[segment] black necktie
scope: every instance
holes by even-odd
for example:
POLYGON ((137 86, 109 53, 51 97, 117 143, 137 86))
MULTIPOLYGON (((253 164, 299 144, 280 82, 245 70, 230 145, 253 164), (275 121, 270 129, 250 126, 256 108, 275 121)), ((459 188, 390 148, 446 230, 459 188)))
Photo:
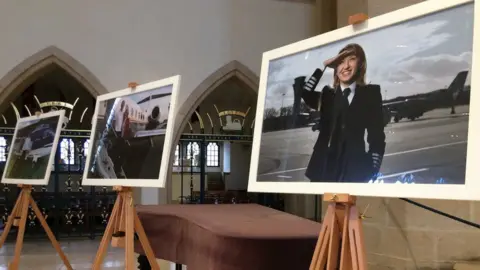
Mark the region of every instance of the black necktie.
POLYGON ((345 100, 347 103, 348 106, 349 104, 348 98, 351 92, 351 89, 350 88, 346 88, 345 90, 344 88, 343 95, 343 96, 345 100))

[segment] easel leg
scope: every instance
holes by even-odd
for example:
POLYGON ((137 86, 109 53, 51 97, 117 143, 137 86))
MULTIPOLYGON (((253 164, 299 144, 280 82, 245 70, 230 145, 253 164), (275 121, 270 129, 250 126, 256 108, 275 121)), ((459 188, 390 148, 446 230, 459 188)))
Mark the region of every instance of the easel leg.
POLYGON ((31 196, 28 197, 29 201, 32 208, 37 218, 40 222, 53 246, 56 250, 62 260, 64 264, 67 269, 71 270, 73 269, 68 260, 66 256, 62 250, 59 243, 56 239, 53 233, 49 227, 46 221, 38 207, 36 203, 31 196))
POLYGON ((328 208, 323 222, 319 237, 309 270, 336 270, 339 262, 339 252, 340 250, 340 270, 366 270, 367 266, 366 255, 364 247, 364 241, 360 215, 356 206, 356 198, 347 194, 324 194, 324 200, 329 202, 328 208), (339 246, 341 240, 341 249, 339 246))
POLYGON ((321 229, 310 267, 310 270, 324 270, 327 260, 327 255, 330 235, 331 231, 330 230, 330 226, 335 218, 335 210, 334 205, 329 205, 326 212, 324 219, 322 223, 321 229))
POLYGON ((126 211, 126 220, 125 239, 126 243, 125 248, 125 268, 128 270, 134 270, 135 266, 134 251, 134 236, 135 232, 134 225, 133 207, 132 200, 133 200, 131 192, 126 192, 124 202, 124 208, 126 211))
POLYGON ((352 257, 353 269, 358 270, 367 270, 367 261, 365 247, 363 229, 358 209, 356 206, 352 206, 349 215, 349 236, 351 245, 350 246, 350 252, 352 257))
POLYGON ((21 195, 21 199, 22 199, 20 206, 21 206, 21 216, 19 226, 16 243, 15 249, 14 258, 12 262, 9 266, 9 270, 17 270, 19 266, 20 256, 23 246, 23 241, 25 230, 27 217, 28 213, 29 199, 30 195, 30 191, 22 190, 23 195, 21 195))
POLYGON ((329 270, 336 270, 338 265, 340 238, 341 227, 339 224, 338 219, 337 206, 333 204, 334 210, 334 217, 330 220, 329 233, 330 235, 327 262, 327 266, 326 269, 329 270))
POLYGON ((135 231, 136 231, 143 249, 144 250, 152 270, 160 270, 160 268, 157 262, 152 248, 149 242, 146 234, 142 224, 139 218, 135 209, 134 208, 135 227, 135 231))
MULTIPOLYGON (((112 238, 114 230, 120 230, 116 232, 125 232, 125 235, 119 236, 116 243, 124 243, 125 247, 125 270, 135 270, 134 247, 134 236, 136 231, 138 233, 142 246, 147 254, 152 269, 156 270, 160 270, 155 257, 144 230, 138 217, 133 202, 133 198, 132 189, 129 187, 117 187, 118 195, 108 223, 95 259, 94 264, 92 269, 96 270, 100 270, 102 262, 108 247, 108 244, 112 238)), ((122 245, 115 245, 120 247, 122 245)))
POLYGON ((348 205, 343 205, 344 209, 343 214, 342 220, 343 218, 342 238, 341 255, 340 261, 340 265, 339 269, 342 270, 346 270, 355 269, 353 268, 352 267, 352 258, 350 250, 352 243, 351 239, 349 238, 349 234, 350 222, 349 222, 351 207, 348 205))
POLYGON ((5 227, 0 239, 0 248, 3 246, 7 238, 13 224, 15 218, 19 212, 19 208, 21 208, 21 203, 23 199, 23 192, 21 192, 14 206, 10 215, 7 220, 5 227))
POLYGON ((115 226, 115 220, 117 219, 117 215, 119 215, 119 210, 120 204, 122 201, 120 193, 119 195, 118 193, 116 201, 112 210, 108 223, 97 252, 93 265, 92 269, 95 270, 99 270, 102 268, 101 265, 103 261, 107 251, 109 243, 111 240, 113 232, 113 230, 115 226))

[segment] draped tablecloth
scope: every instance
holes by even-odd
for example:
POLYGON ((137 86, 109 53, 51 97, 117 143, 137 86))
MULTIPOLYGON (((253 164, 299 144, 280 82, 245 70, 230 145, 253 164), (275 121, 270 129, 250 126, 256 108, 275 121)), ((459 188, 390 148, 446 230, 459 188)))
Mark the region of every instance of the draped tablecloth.
MULTIPOLYGON (((308 270, 320 229, 320 224, 300 217, 255 204, 221 204, 219 205, 141 205, 136 207, 139 216, 151 245, 157 258, 181 264, 187 265, 188 270, 267 270, 271 269, 280 270, 308 270)), ((145 255, 140 244, 135 242, 135 252, 145 255)))

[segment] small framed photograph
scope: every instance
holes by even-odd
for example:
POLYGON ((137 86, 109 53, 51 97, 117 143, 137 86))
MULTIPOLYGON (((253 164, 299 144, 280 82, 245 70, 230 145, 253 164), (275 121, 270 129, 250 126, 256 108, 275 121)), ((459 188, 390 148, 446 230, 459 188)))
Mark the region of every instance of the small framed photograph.
POLYGON ((83 180, 83 185, 102 186, 164 187, 167 174, 173 135, 175 107, 180 80, 180 75, 140 85, 133 89, 129 88, 103 95, 98 97, 92 123, 89 152, 87 156, 83 180))
POLYGON ((15 129, 14 134, 3 174, 2 181, 3 184, 47 185, 48 185, 62 127, 64 122, 65 110, 60 110, 42 114, 37 116, 32 116, 18 119, 15 129))
POLYGON ((479 55, 474 49, 480 35, 480 20, 475 17, 479 8, 473 0, 430 0, 371 19, 362 24, 349 26, 263 53, 248 190, 252 192, 299 193, 307 194, 344 193, 360 196, 399 197, 474 200, 480 200, 480 166, 474 163, 480 157, 480 108, 480 93, 474 90, 480 82, 474 74, 478 66, 479 55))

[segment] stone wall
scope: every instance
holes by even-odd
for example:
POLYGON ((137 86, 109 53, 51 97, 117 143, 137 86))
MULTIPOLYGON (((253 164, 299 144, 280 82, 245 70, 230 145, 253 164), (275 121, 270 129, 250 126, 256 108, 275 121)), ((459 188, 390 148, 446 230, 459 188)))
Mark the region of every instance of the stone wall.
MULTIPOLYGON (((455 262, 471 261, 480 259, 480 230, 436 214, 398 199, 372 198, 360 198, 358 204, 361 210, 368 208, 364 222, 365 241, 368 254, 368 259, 371 269, 453 269, 455 262)), ((423 204, 461 218, 475 222, 480 222, 480 203, 474 202, 431 200, 414 200, 423 204)))

